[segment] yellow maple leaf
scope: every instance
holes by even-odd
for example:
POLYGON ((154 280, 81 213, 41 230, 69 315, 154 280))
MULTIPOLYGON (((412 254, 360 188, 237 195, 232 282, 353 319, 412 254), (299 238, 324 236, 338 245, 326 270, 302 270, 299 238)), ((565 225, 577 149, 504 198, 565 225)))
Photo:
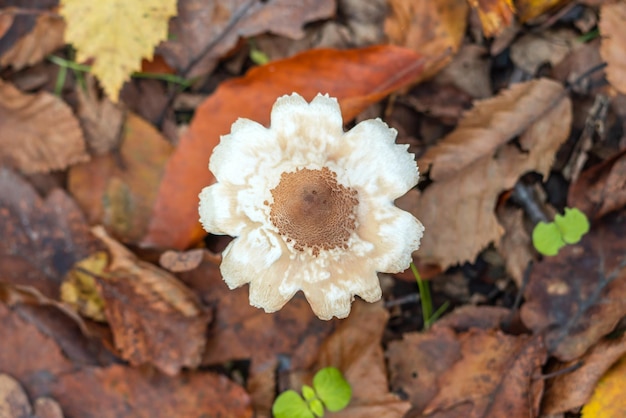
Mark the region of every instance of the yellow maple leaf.
POLYGON ((623 356, 601 379, 598 383, 590 400, 582 409, 582 418, 622 418, 626 416, 626 356, 623 356))
POLYGON ((141 68, 141 58, 152 59, 155 46, 167 37, 169 18, 176 14, 176 0, 144 0, 140 1, 114 0, 87 1, 82 0, 61 0, 61 12, 67 23, 65 35, 66 42, 73 44, 77 51, 77 61, 81 62, 91 59, 95 60, 90 71, 99 79, 104 91, 116 103, 123 83, 129 79, 131 74, 141 68))

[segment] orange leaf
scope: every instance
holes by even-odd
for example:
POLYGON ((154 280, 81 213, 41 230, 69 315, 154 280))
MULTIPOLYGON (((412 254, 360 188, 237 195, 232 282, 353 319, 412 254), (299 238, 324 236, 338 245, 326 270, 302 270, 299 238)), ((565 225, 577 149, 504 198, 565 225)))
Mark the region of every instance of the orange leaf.
POLYGON ((274 62, 251 70, 243 77, 224 82, 197 110, 189 129, 180 140, 178 147, 168 163, 160 188, 148 232, 143 241, 146 245, 162 247, 185 248, 202 237, 203 232, 198 221, 198 194, 202 188, 212 183, 214 179, 207 167, 211 153, 220 136, 228 133, 233 122, 240 117, 252 119, 266 125, 269 121, 270 110, 277 97, 296 91, 310 101, 319 91, 338 98, 346 121, 353 118, 368 106, 395 90, 414 82, 435 59, 429 62, 412 50, 396 46, 386 45, 350 50, 317 49, 305 52, 288 59, 274 62))

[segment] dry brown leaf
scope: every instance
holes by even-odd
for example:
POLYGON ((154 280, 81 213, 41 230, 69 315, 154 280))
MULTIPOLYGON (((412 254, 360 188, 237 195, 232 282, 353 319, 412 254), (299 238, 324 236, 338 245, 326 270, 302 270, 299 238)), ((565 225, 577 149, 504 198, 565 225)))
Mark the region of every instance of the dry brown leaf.
POLYGON ((563 98, 564 90, 561 84, 548 79, 540 79, 528 82, 516 84, 492 98, 475 102, 475 107, 466 114, 454 131, 440 141, 438 145, 429 149, 418 161, 421 171, 425 172, 430 168, 430 178, 434 180, 443 180, 453 176, 482 157, 493 154, 497 148, 523 132, 533 123, 543 116, 563 98))
POLYGON ((612 211, 620 209, 626 205, 626 150, 623 150, 612 157, 592 167, 586 171, 570 186, 570 190, 568 196, 568 205, 582 210, 590 219, 597 219, 612 211))
POLYGON ((554 378, 547 381, 545 396, 542 402, 542 413, 550 415, 563 413, 580 407, 589 400, 598 381, 613 364, 626 353, 626 333, 615 339, 604 339, 594 346, 581 358, 565 363, 559 363, 547 372, 557 374, 554 378), (567 369, 579 364, 582 366, 567 374, 567 369))
POLYGON ((151 363, 165 373, 171 375, 178 373, 182 367, 195 367, 200 364, 206 341, 206 331, 211 317, 200 304, 195 295, 173 276, 153 265, 139 260, 126 248, 108 236, 102 227, 95 227, 92 232, 108 246, 112 259, 106 275, 96 277, 105 305, 105 313, 113 334, 115 345, 120 350, 121 356, 134 365, 151 363))
POLYGON ((145 233, 165 164, 173 150, 172 145, 153 126, 134 114, 129 113, 122 128, 123 138, 117 153, 94 157, 89 163, 71 166, 68 182, 70 191, 86 214, 91 224, 102 224, 123 242, 136 242, 145 233))
POLYGON ((33 95, 22 93, 11 84, 0 80, 0 156, 0 161, 18 169, 27 174, 64 169, 70 165, 88 160, 81 128, 70 108, 61 99, 46 92, 42 92, 33 95))
POLYGON ((451 53, 447 58, 440 61, 436 67, 429 69, 428 74, 434 74, 450 62, 452 55, 458 51, 462 42, 466 30, 467 22, 468 6, 466 0, 416 1, 413 0, 393 0, 389 2, 390 11, 388 17, 385 21, 385 31, 392 43, 408 47, 427 57, 437 57, 449 49, 451 53))
POLYGON ((460 345, 454 331, 449 328, 441 326, 431 331, 422 333, 405 333, 402 340, 391 342, 386 353, 388 359, 390 379, 390 385, 393 392, 406 394, 413 407, 419 411, 423 411, 430 401, 436 396, 440 389, 437 383, 438 378, 455 363, 461 359, 460 345))
POLYGON ((208 3, 203 0, 180 0, 178 6, 178 15, 170 24, 170 40, 161 45, 158 50, 168 63, 185 76, 190 78, 209 73, 221 58, 235 46, 240 37, 248 37, 267 32, 296 39, 305 35, 301 27, 307 22, 330 17, 334 14, 334 0, 307 0, 295 2, 291 0, 275 0, 270 2, 259 0, 219 2, 208 3))
POLYGON ((511 25, 514 20, 515 8, 512 0, 468 0, 469 4, 476 10, 480 19, 485 37, 493 37, 500 34, 511 25))
POLYGON ((397 395, 389 393, 389 389, 384 353, 381 346, 381 339, 389 317, 388 313, 381 302, 369 304, 359 300, 355 302, 351 313, 324 342, 320 348, 317 361, 310 370, 312 374, 323 367, 332 366, 338 368, 352 387, 352 398, 348 406, 342 411, 324 415, 333 418, 367 418, 371 417, 388 418, 401 418, 410 407, 409 403, 401 400, 397 395))
POLYGON ((62 191, 57 189, 44 199, 40 198, 35 190, 23 179, 4 167, 0 172, 0 259, 0 282, 24 286, 31 286, 47 297, 58 300, 59 287, 64 277, 76 262, 86 257, 99 247, 97 240, 91 235, 83 216, 75 202, 62 191))
POLYGON ((458 336, 460 347, 460 359, 439 376, 438 381, 439 392, 423 411, 426 415, 436 412, 446 413, 450 416, 461 416, 469 418, 492 417, 524 418, 538 415, 544 381, 538 378, 547 354, 540 338, 525 336, 510 336, 497 331, 487 331, 472 329, 468 332, 458 336))
POLYGON ((563 89, 559 84, 545 80, 538 80, 515 86, 495 98, 479 102, 476 108, 459 124, 458 128, 425 154, 417 163, 424 171, 432 163, 431 178, 435 181, 422 192, 415 204, 407 208, 422 221, 427 230, 417 255, 423 263, 437 264, 444 268, 455 264, 473 260, 479 252, 491 242, 498 241, 504 232, 495 215, 494 210, 499 195, 505 190, 511 189, 522 174, 532 171, 547 175, 552 164, 555 152, 568 137, 571 123, 571 101, 562 95, 563 89), (520 134, 519 147, 512 144, 503 144, 520 134))
POLYGON ((515 65, 531 75, 536 74, 541 66, 545 64, 550 64, 552 68, 558 65, 574 48, 584 45, 576 39, 581 35, 573 30, 564 28, 542 31, 538 33, 529 33, 523 36, 511 45, 510 56, 515 65))
POLYGON ((121 140, 126 119, 126 110, 121 103, 114 103, 106 96, 100 98, 97 91, 94 77, 88 76, 86 80, 87 87, 86 91, 82 89, 77 89, 78 101, 79 104, 77 113, 82 127, 83 127, 86 141, 91 152, 95 155, 103 155, 117 148, 121 140))
POLYGON ((49 13, 45 13, 38 16, 33 30, 19 39, 12 47, 3 54, 0 55, 0 66, 11 66, 17 70, 34 64, 44 59, 44 57, 64 45, 64 41, 63 36, 65 28, 64 20, 58 15, 49 13))
POLYGON ((603 218, 602 222, 594 224, 590 230, 578 244, 565 246, 556 256, 546 258, 540 263, 534 266, 525 293, 526 301, 521 309, 521 317, 525 325, 536 334, 543 333, 549 353, 563 361, 570 361, 582 355, 601 338, 612 331, 620 319, 626 315, 626 217, 619 213, 603 218))
POLYGON ((524 225, 524 213, 521 209, 517 209, 506 207, 502 207, 497 211, 498 219, 505 231, 500 241, 496 243, 496 247, 502 254, 504 258, 507 271, 514 280, 519 289, 522 287, 524 273, 530 261, 534 259, 531 238, 524 225))
POLYGON ((600 53, 604 61, 607 62, 606 76, 611 85, 624 94, 626 94, 626 27, 624 23, 626 20, 626 3, 622 2, 615 2, 601 5, 599 28, 602 38, 600 53))

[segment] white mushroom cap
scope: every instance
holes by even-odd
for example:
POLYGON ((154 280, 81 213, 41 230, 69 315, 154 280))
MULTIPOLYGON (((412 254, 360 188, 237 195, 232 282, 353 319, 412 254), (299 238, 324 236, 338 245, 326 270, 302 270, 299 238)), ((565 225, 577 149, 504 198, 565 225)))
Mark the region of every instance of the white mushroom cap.
POLYGON ((297 292, 302 290, 316 315, 322 319, 347 317, 355 294, 369 302, 377 301, 382 297, 377 272, 397 273, 409 267, 412 252, 418 249, 424 228, 412 215, 395 207, 393 201, 415 186, 418 180, 418 170, 413 155, 407 152, 408 146, 395 144, 397 132, 379 119, 363 121, 346 133, 337 99, 318 94, 309 104, 297 93, 279 98, 273 107, 269 129, 248 119, 239 119, 232 126, 231 133, 222 137, 219 145, 215 147, 209 166, 218 181, 200 192, 200 220, 206 231, 215 234, 228 234, 236 237, 224 251, 220 269, 226 283, 231 289, 250 283, 250 304, 270 312, 278 311, 297 292))

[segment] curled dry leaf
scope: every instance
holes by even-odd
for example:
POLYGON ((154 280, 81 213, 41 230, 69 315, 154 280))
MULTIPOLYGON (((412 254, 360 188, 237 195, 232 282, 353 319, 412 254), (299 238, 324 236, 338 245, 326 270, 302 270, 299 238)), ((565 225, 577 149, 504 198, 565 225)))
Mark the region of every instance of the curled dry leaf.
POLYGON ((623 215, 617 214, 603 218, 602 222, 593 225, 590 231, 578 244, 565 246, 555 257, 547 257, 533 268, 525 293, 526 302, 521 309, 521 317, 526 326, 536 334, 543 333, 549 353, 563 361, 574 360, 584 353, 601 338, 611 332, 620 319, 626 315, 626 219, 623 215))
POLYGON ((23 172, 29 174, 64 169, 71 165, 88 160, 82 132, 79 124, 72 111, 61 99, 46 92, 42 92, 33 95, 23 93, 9 83, 0 80, 0 147, 0 161, 18 169, 23 172))
POLYGON ((123 246, 108 236, 102 227, 95 227, 92 232, 105 243, 111 253, 111 261, 106 275, 95 277, 105 303, 105 313, 113 334, 115 344, 124 358, 134 365, 151 363, 165 373, 171 375, 178 373, 182 367, 195 367, 200 364, 206 341, 206 331, 211 317, 200 304, 195 295, 172 275, 153 265, 139 260, 123 246))
POLYGON ((64 418, 60 406, 53 400, 49 398, 37 398, 34 404, 35 408, 32 407, 24 390, 18 381, 6 374, 0 374, 0 413, 2 417, 11 418, 25 417, 34 418, 64 418))
POLYGON ((0 172, 0 250, 1 280, 6 283, 24 286, 31 286, 47 297, 58 300, 60 283, 75 263, 99 248, 99 242, 92 236, 81 212, 73 200, 60 190, 55 190, 45 199, 40 198, 30 184, 4 167, 0 172))
POLYGON ((614 211, 626 206, 626 149, 614 156, 598 164, 583 172, 576 182, 571 185, 568 197, 568 206, 577 208, 581 210, 591 219, 598 219, 610 212, 614 211))
POLYGON ((70 190, 92 224, 102 224, 123 242, 136 242, 144 235, 166 161, 173 151, 173 147, 153 126, 133 113, 129 113, 122 128, 123 136, 117 153, 95 157, 87 163, 71 167, 68 181, 70 190))
POLYGON ((626 94, 626 27, 623 22, 626 21, 626 3, 622 2, 607 2, 601 6, 599 28, 602 35, 602 41, 600 49, 600 53, 604 61, 607 62, 606 76, 611 85, 623 94, 626 94))
POLYGON ((4 53, 0 55, 0 66, 11 66, 16 70, 32 65, 42 60, 49 54, 64 45, 63 35, 65 28, 65 24, 63 20, 60 16, 50 13, 41 13, 37 18, 34 28, 27 34, 23 36, 9 49, 4 53))
POLYGON ((198 221, 198 192, 215 181, 207 168, 212 150, 219 141, 219 137, 229 132, 232 124, 239 118, 247 118, 266 125, 269 121, 270 110, 277 97, 295 92, 310 100, 320 92, 327 93, 338 98, 345 122, 355 117, 359 112, 398 88, 408 85, 420 75, 425 67, 433 64, 410 49, 388 45, 342 51, 327 49, 311 50, 287 59, 252 69, 243 77, 222 82, 215 92, 197 109, 190 127, 181 138, 176 150, 168 162, 160 188, 148 232, 141 244, 168 248, 183 249, 202 238, 204 233, 198 221))
POLYGON ((602 340, 595 345, 581 358, 565 363, 559 363, 547 372, 557 376, 547 381, 546 392, 542 402, 542 412, 548 415, 559 414, 579 408, 589 400, 600 379, 614 363, 626 354, 626 333, 620 337, 602 340), (568 368, 577 366, 581 366, 570 373, 566 372, 568 368))
POLYGON ((544 382, 538 378, 547 356, 541 338, 535 337, 506 335, 498 331, 487 331, 473 329, 458 336, 458 342, 460 346, 460 355, 458 361, 438 376, 437 382, 439 391, 422 412, 427 415, 437 411, 448 416, 525 418, 531 416, 538 416, 539 408, 544 382))
POLYGON ((472 261, 481 250, 491 242, 498 241, 504 232, 495 215, 494 210, 499 195, 505 190, 511 189, 522 174, 533 170, 547 176, 557 149, 568 137, 571 124, 571 103, 558 83, 542 79, 516 85, 494 98, 478 102, 475 108, 462 120, 457 128, 418 160, 418 166, 425 170, 431 165, 430 177, 435 181, 422 192, 410 209, 423 223, 428 231, 425 235, 418 255, 423 262, 439 265, 443 268, 465 261, 472 261), (519 146, 506 143, 519 134, 519 146))
POLYGON ((306 0, 295 2, 288 0, 260 1, 262 0, 217 2, 207 3, 202 0, 180 0, 178 6, 179 13, 170 26, 170 39, 161 45, 158 50, 169 64, 185 76, 191 78, 210 73, 214 67, 237 43, 240 37, 250 37, 266 32, 270 32, 295 39, 305 36, 302 28, 305 23, 330 17, 335 13, 334 0, 306 0))

